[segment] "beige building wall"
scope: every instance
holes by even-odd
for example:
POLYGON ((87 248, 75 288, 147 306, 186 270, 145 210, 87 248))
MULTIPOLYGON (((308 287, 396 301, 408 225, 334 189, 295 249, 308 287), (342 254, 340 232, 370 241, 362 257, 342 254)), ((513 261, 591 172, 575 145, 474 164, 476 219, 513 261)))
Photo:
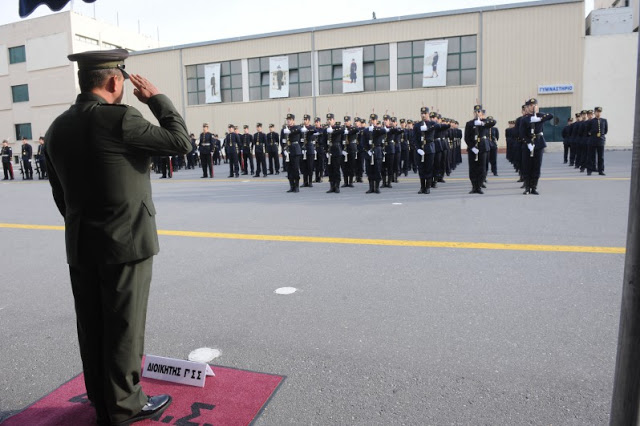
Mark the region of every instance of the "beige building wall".
MULTIPOLYGON (((238 125, 249 124, 253 130, 256 122, 273 123, 280 127, 287 112, 295 113, 299 122, 305 112, 323 118, 327 112, 333 112, 340 121, 345 114, 367 117, 373 110, 380 115, 387 113, 401 117, 416 119, 422 106, 433 107, 445 116, 464 122, 471 117, 474 104, 479 100, 497 120, 502 133, 508 121, 516 117, 524 100, 533 96, 539 98, 542 106, 569 106, 574 110, 581 107, 584 49, 584 1, 562 3, 439 15, 377 23, 370 22, 284 35, 251 38, 239 41, 217 42, 206 45, 177 47, 173 50, 135 54, 128 61, 128 68, 148 71, 148 77, 167 93, 185 117, 189 130, 198 134, 203 122, 209 122, 212 130, 222 136, 229 122, 238 125), (308 51, 350 47, 478 34, 477 85, 327 95, 312 97, 185 106, 186 92, 185 66, 190 65, 308 51), (537 95, 538 85, 574 83, 575 93, 559 95, 537 95), (176 51, 181 52, 177 60, 173 56, 176 51)), ((129 94, 126 99, 150 117, 149 111, 129 94)), ((500 143, 503 147, 505 142, 502 137, 500 143)), ((398 78, 392 73, 390 79, 398 78)))
POLYGON ((584 76, 584 94, 583 109, 592 109, 600 105, 603 109, 603 117, 608 119, 609 130, 606 143, 606 148, 632 148, 635 112, 636 79, 638 42, 638 32, 628 34, 618 34, 587 37, 585 41, 584 76))

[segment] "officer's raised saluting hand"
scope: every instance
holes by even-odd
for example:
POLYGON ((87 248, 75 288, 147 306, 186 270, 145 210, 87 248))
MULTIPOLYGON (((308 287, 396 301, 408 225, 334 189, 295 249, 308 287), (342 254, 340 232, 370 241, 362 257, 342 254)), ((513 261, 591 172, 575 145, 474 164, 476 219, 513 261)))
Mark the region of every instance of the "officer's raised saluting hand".
POLYGON ((146 104, 150 98, 161 93, 150 81, 143 77, 137 74, 130 74, 130 80, 135 87, 133 94, 137 97, 139 101, 146 104))

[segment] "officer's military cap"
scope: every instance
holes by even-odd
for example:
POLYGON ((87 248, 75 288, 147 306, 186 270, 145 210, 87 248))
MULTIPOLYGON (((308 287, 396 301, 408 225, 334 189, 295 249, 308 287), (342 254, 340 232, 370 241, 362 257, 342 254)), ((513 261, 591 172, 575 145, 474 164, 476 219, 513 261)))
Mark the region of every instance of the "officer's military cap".
POLYGON ((581 113, 575 113, 575 117, 577 118, 580 117, 581 113))
POLYGON ((510 124, 515 124, 515 121, 513 120, 511 120, 507 123, 510 124))
POLYGON ((429 115, 430 118, 435 118, 437 117, 437 113, 435 112, 431 112, 429 115))
POLYGON ((236 130, 238 129, 238 126, 236 125, 233 126, 235 131, 236 130))
POLYGON ((367 123, 365 122, 367 121, 363 118, 360 118, 360 122, 363 124, 367 123))
POLYGON ((568 122, 573 122, 573 117, 569 117, 568 122))
POLYGON ((354 120, 354 122, 360 122, 362 119, 359 117, 355 117, 354 120))
POLYGON ((521 107, 521 109, 523 109, 527 106, 523 104, 521 107))
POLYGON ((475 105, 474 107, 474 111, 477 112, 483 111, 482 110, 482 106, 480 105, 475 105))
POLYGON ((537 105, 538 102, 536 98, 529 98, 525 103, 525 105, 537 105))
POLYGON ((269 123, 269 128, 274 128, 275 126, 272 122, 270 125, 269 123))
POLYGON ((388 114, 384 114, 383 116, 383 120, 390 120, 391 118, 388 114))
POLYGON ((377 120, 378 118, 377 114, 373 113, 371 113, 369 118, 372 120, 377 120))
POLYGON ((244 129, 248 129, 249 127, 249 126, 245 124, 243 127, 244 129))
POLYGON ((326 119, 332 119, 334 118, 334 114, 332 113, 327 113, 326 115, 326 119))
POLYGON ((407 121, 403 118, 401 118, 399 122, 402 124, 403 124, 407 121))
POLYGON ((585 115, 587 114, 587 110, 582 110, 580 114, 585 115))
POLYGON ((493 117, 492 116, 488 116, 487 119, 488 120, 493 120, 493 117))
POLYGON ((393 122, 397 122, 397 120, 398 122, 397 117, 391 117, 391 121, 393 122))
POLYGON ((295 119, 295 115, 290 113, 288 115, 287 113, 286 119, 290 119, 294 120, 295 119))
POLYGON ((343 119, 345 123, 346 122, 347 122, 351 120, 351 117, 347 115, 345 115, 343 119))
POLYGON ((423 114, 429 113, 429 108, 427 107, 422 107, 420 111, 422 115, 423 114))
POLYGON ((314 122, 318 123, 316 122, 321 122, 321 121, 320 117, 315 117, 314 122))
POLYGON ((597 106, 597 107, 594 108, 594 111, 597 112, 602 112, 602 107, 597 106))
MULTIPOLYGON (((437 116, 440 120, 442 118, 441 114, 437 114, 437 116)), ((483 112, 484 114, 484 109, 483 112)))
POLYGON ((303 119, 306 120, 310 120, 311 118, 312 117, 308 114, 304 114, 303 119))
POLYGON ((124 70, 125 68, 124 60, 129 56, 129 52, 125 49, 110 49, 112 50, 90 51, 68 55, 68 59, 71 61, 78 62, 78 69, 92 71, 90 70, 113 69, 119 69, 122 73, 125 79, 129 78, 128 73, 124 70))
POLYGON ((413 120, 409 119, 407 120, 407 124, 413 124, 413 120))
POLYGON ((262 123, 258 122, 256 125, 256 127, 262 127, 262 123))
POLYGON ((229 124, 228 127, 229 128, 234 128, 234 125, 233 124, 229 124))
POLYGON ((593 110, 589 110, 588 109, 587 114, 592 114, 595 112, 593 110))
POLYGON ((203 127, 209 127, 208 123, 203 123, 203 127))

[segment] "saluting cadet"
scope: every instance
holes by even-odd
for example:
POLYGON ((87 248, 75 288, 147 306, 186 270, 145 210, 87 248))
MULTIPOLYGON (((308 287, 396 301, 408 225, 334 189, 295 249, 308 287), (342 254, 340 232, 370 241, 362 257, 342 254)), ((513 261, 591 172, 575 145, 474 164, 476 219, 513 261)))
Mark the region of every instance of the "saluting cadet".
POLYGON ((303 187, 312 187, 313 174, 314 166, 315 148, 314 146, 315 142, 314 129, 310 121, 310 115, 304 114, 303 119, 303 123, 300 127, 301 131, 300 146, 301 144, 302 157, 300 163, 300 171, 303 177, 303 187))
POLYGON ((483 118, 483 110, 481 105, 474 105, 474 118, 466 123, 464 134, 465 141, 467 145, 469 169, 469 177, 472 185, 472 189, 469 193, 483 194, 482 187, 485 169, 486 157, 490 149, 489 138, 490 128, 496 124, 494 121, 483 118))
MULTIPOLYGON (((420 112, 422 121, 415 123, 413 127, 413 150, 416 154, 417 158, 418 170, 420 181, 420 189, 418 194, 429 194, 432 185, 435 150, 435 144, 434 137, 437 123, 430 119, 429 110, 427 107, 422 107, 420 112)), ((435 112, 432 116, 435 117, 435 112)))
POLYGON ((521 121, 519 132, 522 139, 526 140, 526 149, 523 149, 522 158, 523 177, 525 185, 525 190, 523 194, 529 194, 538 195, 537 186, 539 180, 544 148, 546 148, 546 144, 543 133, 543 126, 544 122, 552 119, 553 115, 548 113, 540 114, 538 110, 538 102, 534 97, 525 102, 527 108, 527 112, 521 121))
POLYGON ((606 140, 606 135, 608 131, 608 124, 607 120, 601 117, 602 109, 601 107, 595 107, 595 117, 590 122, 590 131, 592 140, 590 146, 591 150, 588 157, 589 158, 588 167, 588 175, 597 170, 599 174, 604 176, 604 148, 606 140), (596 164, 596 154, 597 156, 597 167, 596 164))
POLYGON ((267 168, 266 163, 265 152, 267 140, 266 135, 262 131, 262 123, 257 123, 256 128, 257 132, 253 136, 253 148, 256 158, 256 173, 254 177, 259 177, 261 170, 264 177, 267 177, 267 168))
POLYGON ((239 177, 239 173, 238 154, 240 150, 240 143, 239 136, 235 131, 235 126, 232 124, 228 124, 228 132, 224 139, 223 146, 225 150, 229 165, 230 172, 228 178, 239 177))
POLYGON ((267 135, 267 149, 269 157, 269 174, 274 174, 274 169, 277 176, 280 170, 279 151, 279 134, 275 130, 275 125, 270 123, 269 128, 269 132, 267 135))
MULTIPOLYGON (((491 171, 494 176, 498 176, 497 167, 497 154, 498 150, 499 130, 496 126, 490 127, 490 149, 488 157, 488 163, 487 168, 485 172, 485 177, 488 170, 489 163, 491 167, 491 171)), ((488 116, 486 120, 494 120, 492 116, 488 116)))
POLYGON ((284 147, 283 154, 285 157, 285 164, 287 168, 288 179, 290 184, 290 189, 286 192, 299 192, 299 166, 302 155, 300 144, 301 127, 296 125, 295 124, 295 115, 290 113, 286 117, 286 121, 287 123, 282 130, 280 137, 284 147))
MULTIPOLYGON (((341 187, 353 187, 353 183, 355 178, 357 165, 358 145, 357 137, 359 130, 358 125, 354 126, 352 125, 350 116, 344 116, 344 127, 343 150, 346 154, 343 163, 343 171, 344 183, 341 187)), ((356 122, 359 122, 359 118, 356 118, 356 122)))
POLYGON ((324 168, 325 155, 327 148, 327 139, 325 131, 324 133, 324 128, 321 123, 321 119, 319 117, 315 117, 315 130, 314 134, 316 137, 316 142, 315 146, 316 152, 316 159, 314 163, 314 167, 316 176, 315 182, 320 184, 323 180, 324 168))
POLYGON ((371 113, 369 125, 365 130, 363 137, 363 146, 365 154, 365 162, 367 171, 367 175, 369 183, 369 190, 365 193, 380 193, 380 182, 382 178, 381 173, 383 154, 383 141, 386 131, 378 125, 378 117, 375 113, 371 113))
POLYGON ((341 161, 343 157, 342 152, 342 138, 344 135, 344 131, 336 121, 333 113, 328 113, 326 116, 327 120, 324 132, 326 136, 328 148, 327 155, 327 165, 330 188, 326 193, 340 193, 340 178, 341 161))
POLYGON ((567 124, 563 129, 561 134, 563 139, 563 146, 564 150, 563 163, 567 164, 570 156, 571 144, 570 136, 571 126, 573 122, 573 118, 569 117, 567 124))
POLYGON ((199 146, 198 146, 203 173, 202 178, 213 177, 212 153, 213 151, 213 136, 209 131, 209 127, 208 123, 203 123, 203 130, 199 138, 199 146))
POLYGON ((11 163, 12 159, 12 150, 9 146, 8 140, 3 140, 2 145, 1 153, 4 176, 4 180, 14 180, 13 168, 11 163))
POLYGON ((253 142, 252 136, 249 132, 249 126, 244 124, 243 128, 244 134, 240 137, 241 144, 241 148, 243 157, 242 174, 244 175, 248 175, 249 169, 252 175, 254 174, 254 168, 253 157, 251 154, 251 149, 253 142))
POLYGON ((35 158, 39 167, 38 168, 39 179, 44 179, 48 178, 47 173, 45 157, 45 152, 46 150, 44 137, 40 136, 39 139, 39 143, 36 156, 35 158))
POLYGON ((23 180, 33 180, 32 157, 32 147, 27 141, 26 137, 23 137, 23 141, 21 151, 21 158, 23 166, 23 180))
POLYGON ((382 179, 382 183, 381 187, 385 187, 392 188, 391 181, 392 181, 393 169, 395 163, 394 159, 395 155, 395 141, 393 135, 394 130, 391 124, 391 117, 386 114, 383 117, 383 122, 385 134, 383 140, 383 148, 382 179))

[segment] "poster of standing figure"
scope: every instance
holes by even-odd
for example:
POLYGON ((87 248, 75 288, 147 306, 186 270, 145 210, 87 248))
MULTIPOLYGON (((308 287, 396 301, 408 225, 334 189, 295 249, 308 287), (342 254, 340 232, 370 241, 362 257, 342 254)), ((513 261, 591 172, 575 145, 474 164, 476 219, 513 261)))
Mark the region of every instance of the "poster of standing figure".
POLYGON ((429 87, 446 86, 447 63, 448 47, 448 40, 435 40, 433 41, 425 41, 423 77, 423 87, 429 87))
POLYGON ((289 63, 288 56, 283 56, 279 57, 273 57, 269 58, 270 79, 269 96, 271 98, 278 98, 289 97, 289 63))
POLYGON ((361 46, 360 48, 344 49, 343 54, 342 71, 343 69, 343 93, 359 92, 364 90, 363 77, 363 49, 361 46))
POLYGON ((205 64, 204 68, 205 92, 205 103, 217 103, 222 101, 221 97, 220 84, 220 70, 221 66, 218 62, 217 64, 205 64))

